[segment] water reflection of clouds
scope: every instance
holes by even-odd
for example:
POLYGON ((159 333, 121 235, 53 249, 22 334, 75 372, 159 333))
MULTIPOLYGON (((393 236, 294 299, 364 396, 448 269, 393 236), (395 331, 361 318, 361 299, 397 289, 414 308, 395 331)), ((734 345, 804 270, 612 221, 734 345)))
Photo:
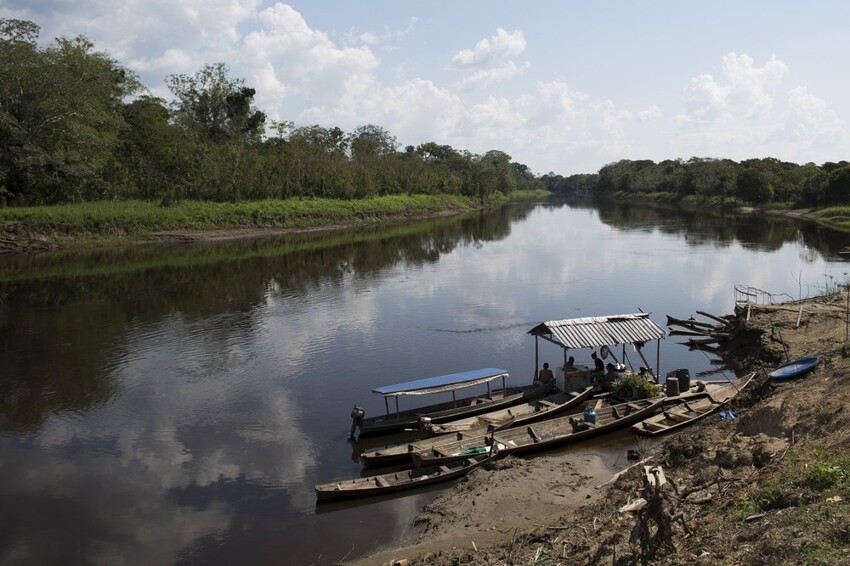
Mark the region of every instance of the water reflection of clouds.
MULTIPOLYGON (((163 500, 164 490, 192 485, 202 489, 223 479, 240 477, 288 492, 288 506, 305 510, 313 507, 312 483, 307 489, 303 480, 312 475, 316 457, 310 439, 300 430, 298 405, 274 383, 277 374, 274 363, 255 353, 249 337, 235 337, 228 332, 226 317, 188 323, 176 315, 163 320, 158 331, 127 335, 126 349, 134 353, 115 365, 113 378, 121 390, 111 403, 89 411, 83 419, 76 415, 48 417, 27 450, 18 452, 7 446, 2 453, 14 452, 17 460, 40 460, 37 466, 18 468, 15 474, 6 466, 3 473, 4 489, 42 501, 34 494, 49 493, 41 503, 54 510, 58 499, 101 526, 85 536, 118 540, 99 545, 102 553, 132 556, 129 562, 156 563, 173 562, 182 546, 198 537, 231 528, 229 502, 224 501, 203 510, 189 510, 163 500), (138 560, 135 554, 139 545, 151 547, 144 552, 151 560, 138 560), (148 545, 133 537, 159 541, 148 545)), ((26 533, 19 544, 29 544, 26 538, 51 529, 26 533)), ((80 562, 99 561, 89 555, 80 562)))
MULTIPOLYGON (((4 532, 15 532, 16 536, 2 554, 3 561, 40 564, 86 563, 91 564, 156 564, 175 563, 182 549, 200 536, 226 531, 231 521, 226 510, 211 508, 201 513, 190 507, 177 505, 163 498, 162 478, 142 465, 129 465, 117 459, 97 454, 81 454, 72 461, 51 457, 39 449, 18 453, 14 461, 4 464, 2 492, 5 510, 14 513, 14 518, 3 516, 4 532)), ((8 446, 3 446, 4 453, 8 453, 8 446)))

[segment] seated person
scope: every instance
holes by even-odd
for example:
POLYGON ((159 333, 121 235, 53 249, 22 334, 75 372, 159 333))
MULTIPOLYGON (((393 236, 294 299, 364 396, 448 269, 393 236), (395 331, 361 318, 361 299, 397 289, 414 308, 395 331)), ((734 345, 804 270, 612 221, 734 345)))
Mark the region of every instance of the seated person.
POLYGON ((543 385, 547 385, 548 384, 550 388, 555 385, 555 380, 554 375, 552 371, 549 367, 549 363, 544 363, 542 369, 538 371, 537 381, 543 385))
POLYGON ((572 356, 570 356, 567 361, 566 365, 565 366, 566 371, 570 371, 575 369, 575 358, 572 356))

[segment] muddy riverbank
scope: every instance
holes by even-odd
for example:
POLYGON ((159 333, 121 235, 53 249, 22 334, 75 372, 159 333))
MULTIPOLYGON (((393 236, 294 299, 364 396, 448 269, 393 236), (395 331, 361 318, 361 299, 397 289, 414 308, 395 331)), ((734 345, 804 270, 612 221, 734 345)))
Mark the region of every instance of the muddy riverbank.
POLYGON ((840 563, 850 558, 850 413, 844 401, 850 397, 850 360, 847 345, 847 295, 836 294, 805 301, 752 309, 740 332, 729 344, 729 350, 758 373, 753 382, 729 407, 739 416, 734 421, 713 416, 659 442, 634 441, 645 460, 630 468, 623 460, 624 473, 613 479, 610 467, 603 466, 588 452, 570 451, 528 459, 509 458, 495 463, 493 469, 477 471, 426 507, 415 521, 415 530, 396 546, 355 562, 359 564, 389 564, 398 559, 414 564, 572 564, 657 562, 670 563, 840 563), (623 513, 620 508, 644 495, 644 466, 660 466, 673 487, 664 500, 661 512, 623 513), (766 372, 787 360, 810 355, 820 355, 821 363, 805 377, 785 382, 770 382, 766 372))

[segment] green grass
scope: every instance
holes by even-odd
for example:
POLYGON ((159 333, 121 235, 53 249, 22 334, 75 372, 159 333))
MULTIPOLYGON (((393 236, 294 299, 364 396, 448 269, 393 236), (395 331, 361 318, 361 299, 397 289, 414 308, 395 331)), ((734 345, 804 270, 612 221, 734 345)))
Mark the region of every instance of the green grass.
POLYGON ((0 209, 0 232, 20 236, 38 237, 66 242, 75 240, 92 241, 130 236, 143 236, 160 231, 180 230, 251 229, 284 228, 300 229, 347 224, 374 223, 385 220, 427 216, 446 211, 460 212, 480 207, 476 200, 454 195, 395 195, 353 200, 309 199, 271 200, 229 203, 182 201, 170 206, 144 201, 108 201, 41 207, 9 208, 0 209))
POLYGON ((807 468, 805 478, 808 484, 814 489, 823 491, 842 490, 850 489, 850 455, 846 454, 838 456, 828 457, 824 456, 824 449, 822 446, 819 451, 817 460, 807 468))
POLYGON ((835 228, 845 230, 850 230, 850 207, 835 207, 827 208, 817 211, 814 215, 815 220, 821 224, 835 228))

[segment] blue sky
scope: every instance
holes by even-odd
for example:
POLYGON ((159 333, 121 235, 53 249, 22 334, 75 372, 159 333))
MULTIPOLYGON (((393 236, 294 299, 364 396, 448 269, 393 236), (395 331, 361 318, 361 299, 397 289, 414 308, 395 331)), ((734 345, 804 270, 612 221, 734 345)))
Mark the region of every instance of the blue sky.
POLYGON ((348 132, 363 124, 381 125, 396 137, 402 147, 432 141, 481 154, 491 149, 503 150, 538 174, 551 171, 565 175, 596 172, 603 165, 620 159, 731 158, 773 157, 797 163, 836 161, 850 158, 850 76, 848 72, 850 3, 836 1, 803 3, 783 1, 596 1, 360 1, 324 0, 280 2, 253 0, 0 0, 0 17, 32 20, 40 25, 43 46, 62 36, 84 35, 119 62, 135 71, 153 94, 169 98, 164 78, 171 73, 193 74, 207 63, 226 62, 233 76, 257 89, 256 104, 274 119, 305 125, 339 126, 348 132))

